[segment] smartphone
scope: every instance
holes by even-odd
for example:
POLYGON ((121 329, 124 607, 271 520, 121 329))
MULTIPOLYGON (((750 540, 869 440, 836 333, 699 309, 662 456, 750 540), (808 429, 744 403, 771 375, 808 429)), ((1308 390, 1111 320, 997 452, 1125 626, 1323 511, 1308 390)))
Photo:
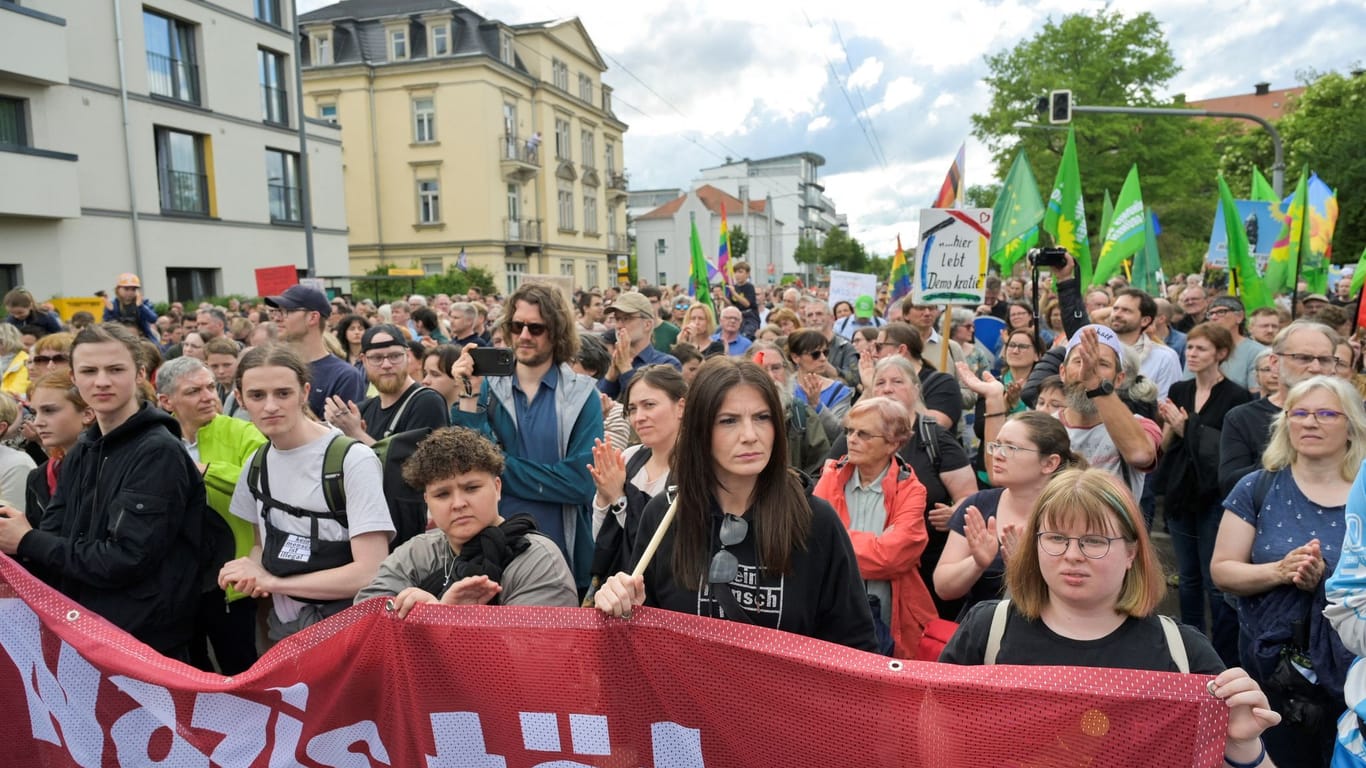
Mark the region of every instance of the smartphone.
POLYGON ((469 353, 474 363, 472 374, 476 376, 511 376, 515 370, 515 358, 512 350, 503 348, 480 347, 471 349, 469 353))

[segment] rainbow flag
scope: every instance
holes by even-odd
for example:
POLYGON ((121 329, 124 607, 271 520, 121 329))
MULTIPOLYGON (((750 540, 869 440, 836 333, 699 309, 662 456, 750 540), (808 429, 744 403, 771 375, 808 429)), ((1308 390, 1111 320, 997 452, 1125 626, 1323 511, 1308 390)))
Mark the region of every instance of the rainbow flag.
POLYGON ((890 275, 891 291, 891 302, 893 303, 910 293, 911 289, 911 274, 898 233, 896 251, 892 262, 890 275))
POLYGON ((937 208, 961 208, 963 203, 963 181, 965 170, 965 141, 959 149, 954 162, 950 168, 932 207, 937 208))
POLYGON ((730 254, 729 229, 724 201, 721 205, 721 220, 718 257, 717 265, 726 286, 734 285, 733 267, 730 254))
POLYGON ((1310 293, 1328 293, 1328 267, 1331 262, 1331 244, 1339 211, 1336 192, 1318 177, 1316 173, 1311 173, 1308 185, 1308 216, 1305 222, 1310 226, 1308 252, 1301 248, 1300 278, 1306 282, 1310 293))

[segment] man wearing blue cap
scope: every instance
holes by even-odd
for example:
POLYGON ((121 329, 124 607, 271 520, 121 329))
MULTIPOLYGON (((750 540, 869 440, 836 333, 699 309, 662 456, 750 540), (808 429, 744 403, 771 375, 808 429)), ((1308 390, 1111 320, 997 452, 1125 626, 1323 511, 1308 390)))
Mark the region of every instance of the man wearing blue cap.
POLYGON ((1124 361, 1126 349, 1112 328, 1093 323, 1082 328, 1068 341, 1066 358, 1060 374, 1064 382, 1067 407, 1057 415, 1068 430, 1073 450, 1086 458, 1091 467, 1105 469, 1123 478, 1137 499, 1142 497, 1144 475, 1156 468, 1162 431, 1154 421, 1134 414, 1119 396, 1118 389, 1125 384, 1124 361))
POLYGON ((310 365, 311 386, 308 399, 310 408, 320 420, 324 418, 325 404, 330 397, 337 396, 344 402, 361 402, 364 398, 367 386, 365 375, 358 369, 329 352, 323 340, 323 328, 332 311, 332 305, 323 293, 307 286, 296 284, 279 295, 265 297, 264 302, 271 310, 271 319, 280 326, 282 336, 310 365))

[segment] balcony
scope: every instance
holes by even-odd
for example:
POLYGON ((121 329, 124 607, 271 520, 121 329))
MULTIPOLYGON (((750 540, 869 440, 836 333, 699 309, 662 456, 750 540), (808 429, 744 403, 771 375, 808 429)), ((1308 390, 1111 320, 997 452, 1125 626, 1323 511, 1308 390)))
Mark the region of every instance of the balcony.
POLYGON ((174 58, 148 51, 146 55, 149 94, 186 102, 198 105, 200 101, 198 79, 198 66, 193 62, 174 58))
POLYGON ((617 172, 609 168, 606 174, 607 180, 607 196, 609 200, 620 199, 625 199, 628 195, 628 175, 624 172, 617 172))
POLYGON ((81 213, 77 155, 27 148, 6 147, 0 150, 0 178, 6 181, 0 185, 0 216, 13 216, 52 219, 79 217, 81 213))
POLYGON ((606 236, 606 246, 609 253, 626 253, 626 237, 616 232, 609 232, 606 236))
POLYGON ((540 171, 540 142, 534 139, 524 140, 504 134, 497 137, 497 142, 502 176, 507 181, 520 184, 530 181, 540 171))
POLYGON ((524 243, 541 243, 541 220, 531 219, 521 220, 504 218, 504 239, 509 242, 524 243))
POLYGON ((0 2, 0 74, 49 85, 68 83, 66 19, 10 3, 0 2))

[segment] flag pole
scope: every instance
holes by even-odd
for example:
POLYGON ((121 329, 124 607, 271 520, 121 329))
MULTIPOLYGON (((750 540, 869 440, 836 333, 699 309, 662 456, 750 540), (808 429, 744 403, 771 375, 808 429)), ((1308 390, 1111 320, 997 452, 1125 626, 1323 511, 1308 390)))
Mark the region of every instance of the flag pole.
MULTIPOLYGON (((1297 255, 1294 279, 1292 283, 1291 302, 1290 310, 1292 321, 1296 319, 1298 300, 1298 285, 1300 278, 1302 265, 1305 259, 1305 254, 1302 252, 1297 255)), ((1308 221, 1304 221, 1303 226, 1308 226, 1308 221)), ((1307 213, 1307 200, 1304 209, 1307 213)))

